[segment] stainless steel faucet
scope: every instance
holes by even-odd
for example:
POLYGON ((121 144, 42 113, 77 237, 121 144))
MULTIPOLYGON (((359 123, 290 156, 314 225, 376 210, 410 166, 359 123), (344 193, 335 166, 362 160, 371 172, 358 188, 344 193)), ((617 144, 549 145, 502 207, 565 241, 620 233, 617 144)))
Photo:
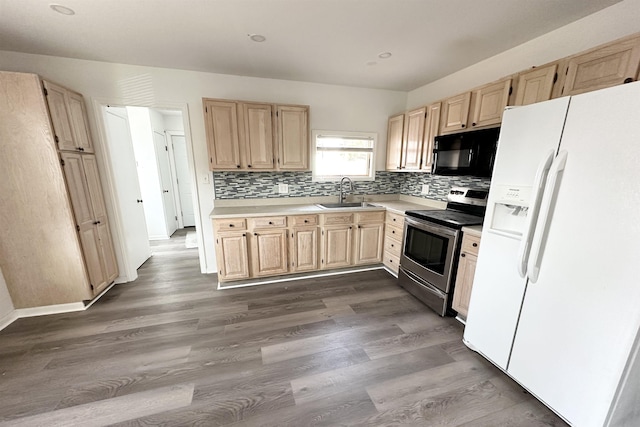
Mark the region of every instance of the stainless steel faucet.
POLYGON ((344 203, 345 193, 344 188, 344 184, 345 180, 348 181, 349 185, 349 191, 353 191, 353 183, 352 181, 349 177, 345 176, 341 179, 339 187, 340 190, 339 201, 340 204, 344 203))

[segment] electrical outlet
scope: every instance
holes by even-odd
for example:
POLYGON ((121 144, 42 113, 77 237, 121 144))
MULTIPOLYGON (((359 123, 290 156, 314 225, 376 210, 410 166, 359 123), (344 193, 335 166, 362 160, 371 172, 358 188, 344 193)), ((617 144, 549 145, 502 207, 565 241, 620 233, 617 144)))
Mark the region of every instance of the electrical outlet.
POLYGON ((210 178, 208 173, 202 176, 202 180, 203 184, 209 184, 210 182, 210 178))
POLYGON ((289 193, 288 184, 278 184, 278 193, 281 194, 287 194, 289 193))
POLYGON ((429 185, 427 184, 422 184, 421 194, 423 195, 427 195, 429 192, 429 185))

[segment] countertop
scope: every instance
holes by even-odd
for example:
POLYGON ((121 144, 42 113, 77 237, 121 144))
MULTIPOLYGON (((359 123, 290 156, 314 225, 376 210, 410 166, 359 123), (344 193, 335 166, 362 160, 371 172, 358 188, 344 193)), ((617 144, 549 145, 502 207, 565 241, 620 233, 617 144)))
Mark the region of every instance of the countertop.
POLYGON ((481 237, 482 229, 482 225, 476 225, 474 226, 466 226, 461 229, 463 233, 471 235, 479 238, 481 237))
POLYGON ((219 207, 214 208, 210 214, 210 218, 215 219, 220 219, 240 216, 247 217, 256 217, 274 215, 289 215, 312 214, 350 211, 351 212, 378 211, 383 209, 402 214, 408 210, 430 210, 443 209, 439 207, 399 200, 391 201, 376 201, 366 202, 372 206, 352 208, 337 208, 329 209, 323 208, 311 203, 280 205, 235 206, 219 207))

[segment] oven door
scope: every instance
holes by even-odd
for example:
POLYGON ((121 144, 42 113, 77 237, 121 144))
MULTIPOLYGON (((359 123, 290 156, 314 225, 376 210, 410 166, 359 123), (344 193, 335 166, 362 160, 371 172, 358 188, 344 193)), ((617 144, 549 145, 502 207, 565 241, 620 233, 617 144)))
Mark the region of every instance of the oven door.
POLYGON ((400 261, 400 266, 427 282, 431 284, 443 292, 448 293, 451 286, 451 279, 455 253, 458 246, 459 230, 454 229, 406 216, 405 221, 404 243, 400 261))

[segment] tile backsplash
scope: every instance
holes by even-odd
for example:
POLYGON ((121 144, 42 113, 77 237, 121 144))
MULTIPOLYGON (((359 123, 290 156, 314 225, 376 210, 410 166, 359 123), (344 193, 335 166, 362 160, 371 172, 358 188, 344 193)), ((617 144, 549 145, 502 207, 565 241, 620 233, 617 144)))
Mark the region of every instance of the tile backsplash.
MULTIPOLYGON (((312 172, 213 172, 215 199, 240 199, 263 198, 298 197, 339 196, 338 182, 312 182, 312 172), (289 194, 279 194, 277 190, 278 184, 288 184, 289 194)), ((491 180, 482 178, 434 176, 423 173, 405 173, 377 171, 374 181, 355 181, 353 195, 392 194, 396 193, 444 201, 451 187, 456 186, 468 186, 488 188, 491 180), (429 184, 429 195, 421 195, 422 184, 429 184)))

